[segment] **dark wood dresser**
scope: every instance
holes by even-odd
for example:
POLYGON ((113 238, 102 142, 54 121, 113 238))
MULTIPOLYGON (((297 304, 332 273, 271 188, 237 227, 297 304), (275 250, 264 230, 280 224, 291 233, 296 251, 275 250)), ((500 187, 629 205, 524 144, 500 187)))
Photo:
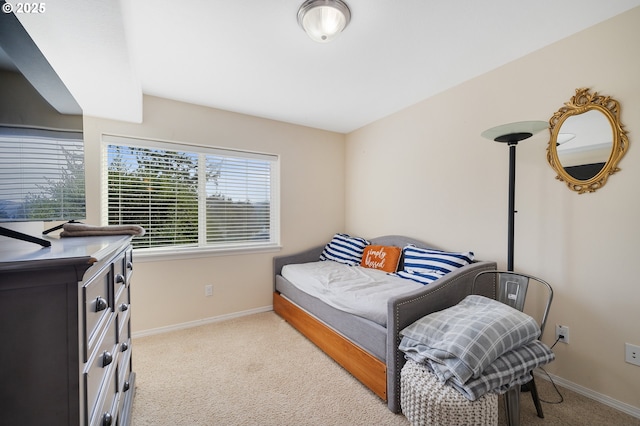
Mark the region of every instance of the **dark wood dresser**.
POLYGON ((0 425, 129 425, 133 400, 135 374, 132 369, 130 289, 133 261, 129 235, 101 237, 48 238, 53 244, 46 248, 27 243, 0 242, 0 353, 0 425))

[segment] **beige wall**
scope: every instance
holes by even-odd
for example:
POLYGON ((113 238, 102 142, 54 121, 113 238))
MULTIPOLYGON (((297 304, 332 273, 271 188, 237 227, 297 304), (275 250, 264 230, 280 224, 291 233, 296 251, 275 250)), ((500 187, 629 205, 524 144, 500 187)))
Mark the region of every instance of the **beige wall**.
POLYGON ((100 223, 100 155, 101 135, 105 133, 264 152, 280 155, 281 205, 281 237, 282 251, 176 260, 137 261, 132 295, 134 310, 132 324, 134 332, 141 332, 214 318, 240 312, 268 308, 272 302, 272 259, 274 255, 294 252, 327 241, 336 231, 344 229, 344 135, 146 96, 144 100, 144 120, 142 125, 85 117, 88 223, 100 223), (214 284, 213 297, 204 297, 205 284, 214 284))
POLYGON ((640 181, 640 73, 640 7, 424 101, 348 135, 346 153, 346 227, 349 232, 367 237, 390 233, 409 234, 447 249, 474 250, 478 258, 496 260, 506 268, 508 146, 481 138, 480 132, 497 125, 524 120, 547 120, 582 86, 620 100, 623 121, 629 133, 631 147, 619 165, 622 170, 610 178, 606 186, 594 194, 577 195, 560 183, 546 161, 547 131, 521 143, 517 149, 515 269, 548 280, 556 289, 544 342, 552 344, 555 323, 570 327, 570 344, 555 345, 556 361, 549 365, 547 371, 594 394, 611 398, 640 414, 640 368, 624 362, 624 342, 640 345, 640 263, 636 258, 640 241, 640 194, 637 186, 640 181))

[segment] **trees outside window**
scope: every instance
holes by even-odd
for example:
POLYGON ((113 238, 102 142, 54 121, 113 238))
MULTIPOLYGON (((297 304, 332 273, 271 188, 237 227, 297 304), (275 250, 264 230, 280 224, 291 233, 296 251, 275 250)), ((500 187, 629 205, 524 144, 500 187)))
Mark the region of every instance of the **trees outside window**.
POLYGON ((276 245, 278 241, 276 184, 278 160, 276 156, 182 145, 150 142, 117 138, 119 143, 105 143, 105 171, 107 186, 105 202, 107 223, 111 225, 135 224, 145 228, 145 236, 134 238, 134 248, 196 247, 207 248, 237 248, 276 245))

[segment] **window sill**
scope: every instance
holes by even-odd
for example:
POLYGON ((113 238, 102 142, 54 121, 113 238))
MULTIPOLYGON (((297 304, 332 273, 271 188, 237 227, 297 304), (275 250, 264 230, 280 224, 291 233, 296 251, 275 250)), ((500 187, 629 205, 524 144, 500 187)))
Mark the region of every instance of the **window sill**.
POLYGON ((277 252, 283 248, 279 245, 271 245, 267 246, 250 246, 218 248, 212 247, 165 248, 157 249, 134 249, 135 261, 138 263, 151 262, 165 260, 175 260, 201 258, 221 256, 240 255, 256 254, 260 253, 277 252))

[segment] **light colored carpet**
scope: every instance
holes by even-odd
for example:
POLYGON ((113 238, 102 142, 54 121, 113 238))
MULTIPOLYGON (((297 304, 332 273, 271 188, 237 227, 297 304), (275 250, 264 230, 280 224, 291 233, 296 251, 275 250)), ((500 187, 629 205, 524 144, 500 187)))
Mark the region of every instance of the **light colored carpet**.
MULTIPOLYGON (((136 373, 136 392, 132 417, 134 426, 159 425, 192 426, 203 425, 410 425, 405 417, 391 413, 382 401, 272 311, 180 331, 133 339, 133 366, 136 373)), ((529 394, 521 394, 521 425, 640 425, 640 420, 631 417, 562 388, 565 402, 559 405, 543 404, 545 419, 537 418, 529 394)), ((557 400, 558 396, 547 381, 537 380, 542 400, 557 400)), ((502 406, 499 423, 505 424, 502 406)))

